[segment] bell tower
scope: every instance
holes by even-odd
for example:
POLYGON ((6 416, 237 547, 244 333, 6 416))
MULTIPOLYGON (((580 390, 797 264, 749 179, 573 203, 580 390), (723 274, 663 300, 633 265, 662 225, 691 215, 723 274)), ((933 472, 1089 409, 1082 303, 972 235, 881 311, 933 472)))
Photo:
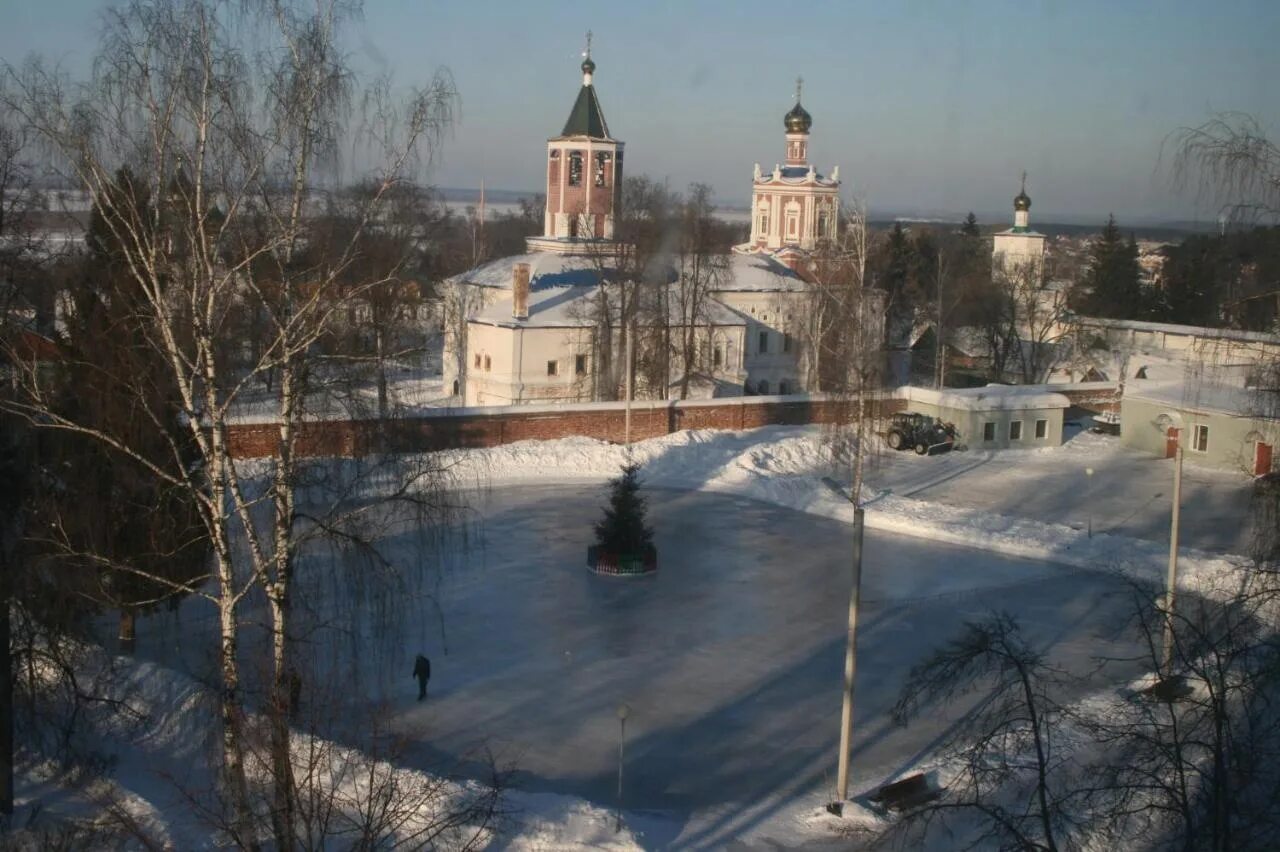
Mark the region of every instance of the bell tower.
POLYGON ((808 159, 808 147, 813 118, 801 103, 803 78, 796 78, 794 106, 784 115, 786 152, 785 165, 775 165, 770 173, 763 171, 759 164, 755 165, 752 184, 752 224, 749 242, 735 248, 738 252, 765 252, 774 254, 785 263, 799 263, 799 252, 812 251, 821 244, 836 239, 838 227, 840 179, 838 167, 833 167, 830 177, 822 175, 808 159))
POLYGON ((582 65, 582 85, 561 134, 547 141, 546 201, 543 236, 527 238, 529 250, 573 254, 592 253, 609 250, 614 236, 615 216, 620 203, 624 143, 611 137, 594 85, 594 74, 597 67, 591 56, 592 33, 588 32, 582 65))

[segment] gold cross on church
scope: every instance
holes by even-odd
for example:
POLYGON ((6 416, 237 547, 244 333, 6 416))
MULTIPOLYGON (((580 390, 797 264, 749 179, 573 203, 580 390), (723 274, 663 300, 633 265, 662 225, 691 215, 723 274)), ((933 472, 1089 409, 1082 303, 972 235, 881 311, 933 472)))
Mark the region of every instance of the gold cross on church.
POLYGON ((799 103, 801 99, 801 95, 803 82, 803 77, 799 75, 796 79, 796 89, 795 98, 797 103, 799 103))

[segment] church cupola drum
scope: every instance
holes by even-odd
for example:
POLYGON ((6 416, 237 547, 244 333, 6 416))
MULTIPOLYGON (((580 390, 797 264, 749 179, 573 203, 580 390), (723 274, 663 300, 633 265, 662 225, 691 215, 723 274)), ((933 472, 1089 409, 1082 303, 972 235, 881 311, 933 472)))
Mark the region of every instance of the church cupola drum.
POLYGON ((589 32, 582 65, 582 85, 560 135, 548 139, 546 167, 546 201, 543 236, 528 238, 529 250, 573 254, 606 250, 614 236, 615 216, 620 203, 624 143, 611 136, 594 84, 596 65, 591 56, 591 36, 589 32))

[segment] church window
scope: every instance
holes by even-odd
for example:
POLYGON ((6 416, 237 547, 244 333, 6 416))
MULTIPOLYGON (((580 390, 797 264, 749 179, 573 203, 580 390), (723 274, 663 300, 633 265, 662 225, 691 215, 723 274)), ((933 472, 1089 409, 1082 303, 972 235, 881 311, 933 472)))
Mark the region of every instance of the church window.
POLYGON ((769 385, 767 381, 762 379, 758 382, 757 392, 761 395, 767 395, 769 392, 769 385))
POLYGON ((569 185, 574 186, 581 185, 582 180, 583 162, 583 155, 581 151, 572 151, 569 156, 569 162, 568 181, 569 185))
POLYGON ((786 395, 789 391, 789 386, 787 380, 781 380, 779 384, 778 393, 781 395, 786 395))
POLYGON ((551 160, 558 160, 560 157, 560 150, 558 149, 551 150, 549 155, 551 160))
POLYGON ((480 353, 476 353, 474 357, 474 367, 478 370, 481 366, 481 357, 482 357, 480 353))
POLYGON ((769 218, 767 213, 763 213, 759 215, 758 233, 762 236, 767 235, 768 231, 769 218))
POLYGON ((595 157, 595 186, 602 187, 606 185, 607 166, 610 160, 610 154, 606 152, 598 152, 595 157))
POLYGON ((783 351, 788 353, 792 351, 792 335, 784 333, 783 338, 783 351))
POLYGON ((569 219, 569 236, 572 238, 577 238, 579 234, 579 216, 576 214, 572 214, 569 219))
POLYGON ((585 375, 587 371, 587 356, 579 354, 575 358, 575 374, 579 376, 585 375))
POLYGON ((554 376, 558 375, 558 361, 554 360, 549 360, 547 363, 547 376, 554 376))
POLYGON ((717 368, 721 367, 723 364, 723 348, 718 344, 714 347, 713 360, 713 366, 717 368))
POLYGON ((758 354, 766 354, 768 350, 768 331, 760 331, 758 339, 758 354))
POLYGON ((819 213, 818 222, 818 233, 817 235, 819 239, 826 239, 829 235, 829 213, 824 209, 819 213))
POLYGON ((799 223, 799 213, 794 211, 787 214, 787 235, 790 237, 794 237, 797 235, 799 223))
POLYGON ((484 355, 484 371, 490 371, 491 367, 491 360, 489 355, 484 355))

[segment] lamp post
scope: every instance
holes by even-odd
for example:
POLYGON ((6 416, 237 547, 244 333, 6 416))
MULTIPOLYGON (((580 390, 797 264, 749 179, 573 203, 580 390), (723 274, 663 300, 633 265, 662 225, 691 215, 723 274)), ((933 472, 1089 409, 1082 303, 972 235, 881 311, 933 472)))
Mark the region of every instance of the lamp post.
POLYGON ((1183 449, 1179 440, 1175 455, 1169 559, 1164 602, 1164 622, 1162 652, 1162 660, 1165 677, 1173 677, 1173 671, 1175 643, 1174 628, 1174 613, 1176 601, 1182 469, 1183 465, 1183 449))
POLYGON ((1092 477, 1095 470, 1091 467, 1087 467, 1085 471, 1087 479, 1086 496, 1086 501, 1088 509, 1087 536, 1090 540, 1092 537, 1092 506, 1091 502, 1092 490, 1092 477))
POLYGON ((625 724, 631 709, 626 703, 620 703, 615 711, 620 724, 620 731, 618 752, 617 812, 616 817, 615 832, 620 832, 622 827, 623 783, 624 754, 625 740, 625 724))

